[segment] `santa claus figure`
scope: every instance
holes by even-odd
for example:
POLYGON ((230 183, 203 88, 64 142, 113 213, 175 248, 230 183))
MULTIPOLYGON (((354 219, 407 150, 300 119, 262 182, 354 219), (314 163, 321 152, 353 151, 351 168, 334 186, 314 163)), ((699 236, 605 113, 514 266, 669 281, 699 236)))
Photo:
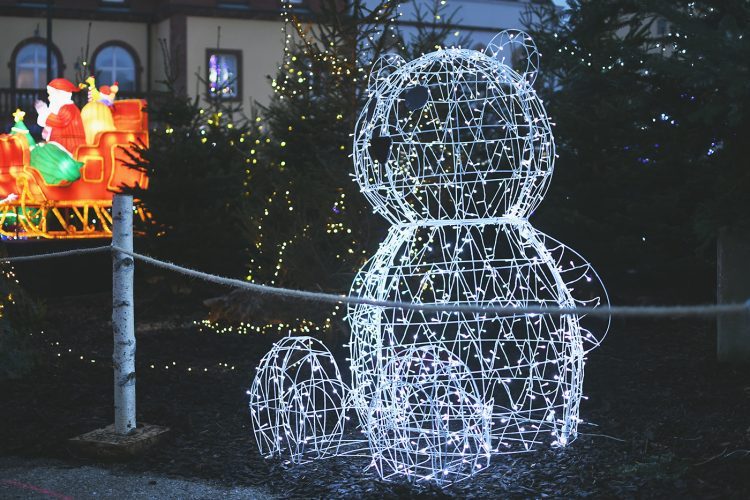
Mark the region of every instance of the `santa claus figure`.
POLYGON ((70 153, 74 154, 78 145, 84 144, 86 139, 80 111, 72 100, 72 94, 80 89, 65 78, 56 78, 47 85, 49 106, 40 100, 35 103, 35 107, 38 113, 37 123, 44 128, 42 136, 47 142, 56 142, 70 153))

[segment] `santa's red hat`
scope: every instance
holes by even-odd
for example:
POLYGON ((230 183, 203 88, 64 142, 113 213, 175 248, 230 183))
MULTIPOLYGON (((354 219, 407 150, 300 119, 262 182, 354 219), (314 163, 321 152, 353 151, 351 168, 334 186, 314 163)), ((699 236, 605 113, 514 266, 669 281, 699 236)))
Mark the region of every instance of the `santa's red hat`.
POLYGON ((50 81, 46 87, 66 92, 78 92, 80 89, 68 80, 64 78, 57 78, 50 81))
POLYGON ((110 95, 112 92, 110 86, 104 85, 99 88, 100 95, 101 94, 106 95, 110 95))

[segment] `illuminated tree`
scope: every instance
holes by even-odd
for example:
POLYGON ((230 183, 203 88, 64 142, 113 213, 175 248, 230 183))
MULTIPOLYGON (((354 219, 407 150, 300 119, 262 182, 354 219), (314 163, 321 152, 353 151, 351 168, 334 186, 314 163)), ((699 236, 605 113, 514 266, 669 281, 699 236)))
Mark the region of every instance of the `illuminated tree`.
POLYGON ((572 0, 565 11, 537 5, 526 23, 544 58, 540 75, 544 88, 541 92, 556 123, 556 135, 561 138, 558 176, 539 214, 540 227, 554 229, 561 237, 579 240, 583 251, 612 270, 613 279, 623 280, 626 271, 634 271, 640 288, 674 287, 674 279, 683 280, 694 289, 696 280, 711 280, 713 238, 723 225, 735 226, 747 220, 750 186, 745 166, 749 144, 744 138, 750 128, 747 111, 750 93, 745 83, 748 70, 748 22, 750 11, 746 1, 680 3, 616 0, 603 2, 572 0))
POLYGON ((656 61, 662 57, 654 33, 654 15, 635 1, 613 0, 605 2, 572 1, 565 12, 540 5, 526 27, 537 43, 542 56, 540 92, 555 123, 555 135, 560 138, 557 177, 537 218, 540 228, 552 230, 561 237, 578 240, 582 251, 614 272, 609 276, 621 284, 634 270, 641 287, 657 266, 662 274, 684 267, 688 260, 695 268, 694 237, 687 221, 694 208, 690 183, 679 160, 686 150, 675 150, 672 140, 677 121, 672 104, 680 95, 673 86, 664 89, 654 69, 656 61))
POLYGON ((742 0, 718 1, 702 0, 683 5, 667 3, 655 6, 654 11, 669 27, 662 39, 662 49, 667 56, 656 69, 669 78, 664 84, 674 84, 680 92, 676 103, 680 105, 683 124, 679 134, 674 137, 676 147, 687 149, 691 177, 702 187, 695 217, 693 221, 700 235, 713 238, 721 227, 729 227, 750 229, 750 215, 747 209, 750 204, 750 171, 747 166, 747 159, 750 155, 750 143, 746 139, 750 131, 750 87, 746 84, 750 70, 750 3, 742 0))
POLYGON ((395 22, 401 2, 382 1, 373 6, 357 0, 349 5, 333 0, 323 0, 311 20, 299 20, 289 3, 284 5, 286 46, 284 59, 271 83, 276 92, 255 123, 248 187, 253 212, 251 225, 252 243, 249 279, 269 284, 345 291, 355 272, 381 239, 385 229, 381 221, 372 215, 351 178, 351 133, 366 96, 366 82, 371 62, 384 52, 419 53, 431 51, 448 37, 453 16, 445 14, 446 7, 437 1, 431 10, 417 14, 426 21, 409 33, 401 32, 395 22))

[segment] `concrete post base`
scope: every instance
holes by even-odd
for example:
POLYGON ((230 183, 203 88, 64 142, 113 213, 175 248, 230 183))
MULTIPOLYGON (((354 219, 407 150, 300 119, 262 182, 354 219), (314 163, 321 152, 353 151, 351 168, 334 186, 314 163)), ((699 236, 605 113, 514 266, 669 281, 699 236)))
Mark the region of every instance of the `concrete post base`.
POLYGON ((169 428, 146 424, 140 424, 134 431, 126 435, 117 434, 113 424, 101 429, 95 430, 68 440, 69 445, 77 451, 86 456, 109 460, 124 460, 141 455, 161 442, 166 438, 169 432, 169 428))

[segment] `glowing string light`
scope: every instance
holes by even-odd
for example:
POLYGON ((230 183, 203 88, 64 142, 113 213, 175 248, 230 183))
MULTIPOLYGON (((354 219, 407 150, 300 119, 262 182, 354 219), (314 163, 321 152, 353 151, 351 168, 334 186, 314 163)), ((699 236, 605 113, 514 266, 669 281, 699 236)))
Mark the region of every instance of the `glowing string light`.
POLYGON ((250 397, 250 407, 256 439, 261 454, 270 455, 288 453, 292 462, 297 463, 310 458, 320 458, 330 451, 335 454, 341 441, 344 423, 344 400, 347 392, 334 358, 320 341, 311 337, 286 337, 275 344, 261 361, 252 386, 248 393, 250 397))
POLYGON ((488 465, 490 456, 489 416, 491 407, 484 404, 477 389, 473 374, 460 359, 439 345, 424 345, 399 352, 385 364, 378 380, 378 386, 368 411, 367 432, 374 465, 383 478, 400 475, 417 480, 431 480, 439 484, 448 484, 470 476, 488 465))

